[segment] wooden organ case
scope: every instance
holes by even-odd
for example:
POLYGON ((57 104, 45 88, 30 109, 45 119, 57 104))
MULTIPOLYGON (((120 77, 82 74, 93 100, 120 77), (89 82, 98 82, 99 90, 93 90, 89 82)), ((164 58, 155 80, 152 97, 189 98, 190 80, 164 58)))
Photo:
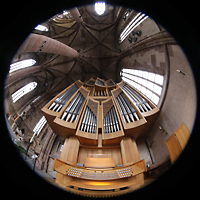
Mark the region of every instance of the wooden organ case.
POLYGON ((135 140, 147 131, 158 116, 159 110, 153 103, 135 89, 123 81, 116 85, 111 79, 106 81, 99 78, 95 79, 91 78, 87 83, 82 83, 81 81, 77 81, 73 84, 61 92, 42 108, 42 111, 52 129, 56 134, 65 138, 65 142, 59 159, 54 160, 53 170, 57 172, 56 177, 56 183, 64 189, 73 193, 89 196, 96 196, 101 197, 118 195, 133 191, 144 184, 144 173, 146 170, 145 160, 140 160, 140 158, 136 142, 135 140))

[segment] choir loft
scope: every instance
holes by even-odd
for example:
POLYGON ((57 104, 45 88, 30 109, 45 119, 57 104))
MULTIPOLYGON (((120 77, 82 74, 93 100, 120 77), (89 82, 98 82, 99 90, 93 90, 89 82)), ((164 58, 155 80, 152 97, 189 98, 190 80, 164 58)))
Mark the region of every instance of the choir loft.
POLYGON ((98 3, 65 10, 42 23, 37 25, 19 48, 11 63, 5 87, 5 99, 4 103, 6 119, 10 127, 10 135, 20 154, 31 168, 46 180, 58 187, 73 194, 94 197, 112 197, 132 192, 145 186, 153 181, 169 169, 179 156, 187 143, 194 124, 196 105, 196 96, 194 78, 189 64, 182 50, 173 37, 158 23, 153 20, 145 13, 129 8, 111 5, 100 2, 98 3))

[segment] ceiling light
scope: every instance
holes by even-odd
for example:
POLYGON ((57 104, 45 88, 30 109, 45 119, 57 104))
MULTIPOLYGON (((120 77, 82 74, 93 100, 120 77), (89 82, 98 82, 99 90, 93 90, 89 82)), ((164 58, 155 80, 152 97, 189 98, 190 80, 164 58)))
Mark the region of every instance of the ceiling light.
POLYGON ((96 2, 95 5, 95 11, 96 11, 98 15, 102 15, 105 11, 105 2, 96 2))

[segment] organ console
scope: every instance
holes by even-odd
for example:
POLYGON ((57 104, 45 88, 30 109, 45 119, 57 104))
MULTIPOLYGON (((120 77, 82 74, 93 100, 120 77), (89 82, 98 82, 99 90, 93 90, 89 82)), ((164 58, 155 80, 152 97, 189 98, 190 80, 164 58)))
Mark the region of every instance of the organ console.
POLYGON ((56 134, 65 138, 65 142, 61 154, 60 159, 55 159, 54 163, 53 170, 57 172, 56 179, 56 183, 68 191, 78 194, 84 194, 91 197, 94 194, 99 197, 105 195, 97 192, 104 190, 107 196, 112 196, 117 194, 121 194, 132 191, 144 184, 144 173, 146 170, 145 160, 140 160, 136 139, 144 134, 152 125, 159 113, 159 109, 147 98, 134 88, 124 81, 116 84, 110 79, 106 81, 99 78, 95 79, 91 78, 87 83, 82 83, 81 81, 77 81, 73 84, 61 92, 42 108, 42 111, 52 129, 56 134))

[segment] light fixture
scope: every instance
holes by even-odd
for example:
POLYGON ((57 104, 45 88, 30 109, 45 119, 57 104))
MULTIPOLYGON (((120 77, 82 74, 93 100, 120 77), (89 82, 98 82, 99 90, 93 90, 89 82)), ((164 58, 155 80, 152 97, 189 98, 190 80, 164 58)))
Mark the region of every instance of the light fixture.
POLYGON ((180 70, 175 70, 178 72, 184 75, 186 74, 184 73, 180 70))
POLYGON ((96 11, 98 15, 102 15, 105 11, 105 2, 96 2, 95 5, 95 11, 96 11))

